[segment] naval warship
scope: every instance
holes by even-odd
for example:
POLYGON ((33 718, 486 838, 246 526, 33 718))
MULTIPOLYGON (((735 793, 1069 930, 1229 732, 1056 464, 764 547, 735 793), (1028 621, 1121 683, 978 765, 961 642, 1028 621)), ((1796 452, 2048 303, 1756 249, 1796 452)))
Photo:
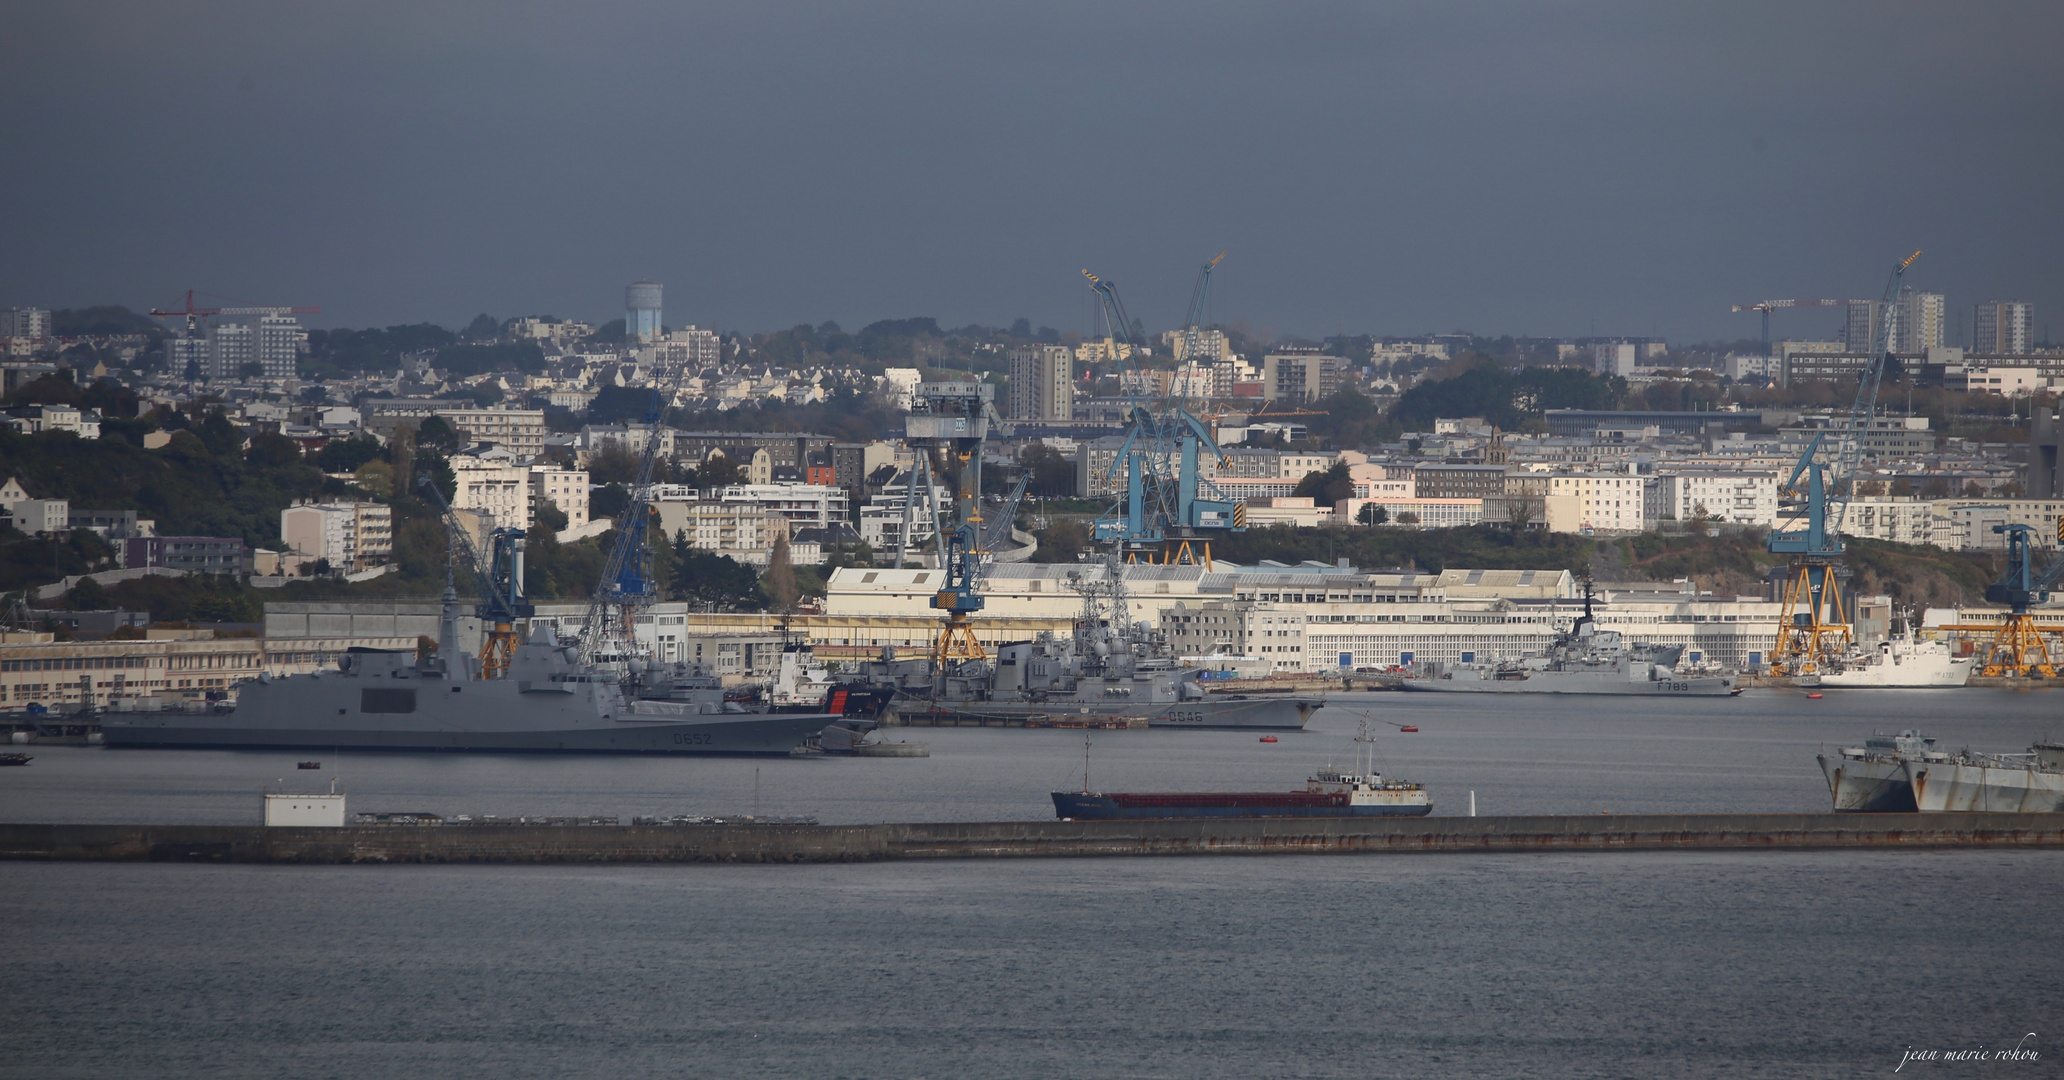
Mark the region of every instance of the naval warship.
POLYGON ((457 601, 447 589, 437 653, 352 648, 334 670, 282 677, 262 676, 238 685, 235 705, 208 712, 109 712, 101 717, 103 741, 113 747, 345 748, 395 750, 599 752, 713 755, 787 754, 845 719, 839 711, 770 712, 727 701, 721 684, 703 672, 628 656, 594 664, 542 622, 515 649, 505 678, 480 678, 477 660, 457 647, 457 601))
POLYGON ((1546 651, 1519 660, 1458 665, 1433 675, 1398 680, 1399 688, 1410 691, 1446 692, 1617 695, 1723 696, 1741 693, 1734 676, 1679 671, 1683 647, 1630 645, 1619 632, 1599 629, 1594 618, 1591 590, 1586 583, 1583 614, 1546 651))
POLYGON ((1106 565, 1101 576, 1071 574, 1071 586, 1085 598, 1083 612, 1067 636, 1045 631, 1032 640, 1003 644, 994 657, 939 664, 929 657, 899 659, 891 646, 840 679, 850 687, 891 691, 893 710, 906 722, 923 717, 935 723, 1072 724, 1140 720, 1152 728, 1301 729, 1324 701, 1279 695, 1227 693, 1206 689, 1202 670, 1182 668, 1164 636, 1147 625, 1131 621, 1122 576, 1114 566, 1106 565))
POLYGON ((1860 747, 1847 747, 1817 758, 1827 778, 1835 811, 1870 812, 2064 812, 2064 743, 2038 742, 2025 754, 1982 754, 1965 749, 1954 753, 1935 749, 1935 741, 1910 728, 1895 735, 1874 734, 1860 747))

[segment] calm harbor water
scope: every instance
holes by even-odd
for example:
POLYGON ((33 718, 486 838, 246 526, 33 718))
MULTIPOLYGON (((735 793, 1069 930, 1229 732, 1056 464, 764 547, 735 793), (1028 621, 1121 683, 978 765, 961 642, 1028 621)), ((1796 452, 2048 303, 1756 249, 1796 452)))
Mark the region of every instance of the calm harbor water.
MULTIPOLYGON (((1950 747, 2019 752, 2038 738, 2064 734, 2064 694, 2008 691, 1832 692, 1819 701, 1788 691, 1754 690, 1739 697, 1667 700, 1381 693, 1333 696, 1305 730, 1263 745, 1254 731, 1094 731, 1089 750, 1091 783, 1101 790, 1273 790, 1300 787, 1313 767, 1354 763, 1353 736, 1368 718, 1383 772, 1429 785, 1437 814, 1466 814, 1470 790, 1483 814, 1634 812, 1782 812, 1827 810, 1830 798, 1814 756, 1823 748, 1857 744, 1870 731, 1916 727, 1950 747)), ((1066 730, 897 728, 886 737, 927 743, 933 756, 921 759, 722 759, 504 754, 460 755, 349 752, 151 751, 37 745, 32 768, 0 772, 0 821, 257 823, 260 790, 281 780, 292 790, 320 790, 335 777, 352 810, 426 811, 447 815, 664 815, 713 813, 816 817, 825 823, 1050 818, 1049 791, 1078 789, 1083 783, 1084 733, 1066 730), (298 771, 297 760, 320 759, 321 771, 298 771)))
MULTIPOLYGON (((1907 1049, 2000 1049, 2035 1031, 2036 1062, 1910 1063, 1898 1075, 2056 1076, 2055 901, 2064 885, 2064 852, 1851 852, 1074 860, 811 867, 282 867, 0 864, 0 1008, 9 1037, 0 1077, 734 1077, 1496 1077, 1853 1076, 1891 1073, 1907 1049)), ((1338 700, 1304 733, 1261 745, 1256 733, 1097 732, 1091 742, 1097 788, 1294 787, 1315 764, 1348 762, 1358 720, 1373 719, 1385 771, 1431 785, 1439 813, 1462 813, 1473 789, 1482 813, 1821 810, 1828 800, 1813 754, 1878 729, 1918 726, 1947 745, 2010 751, 2064 730, 2057 695, 1985 692, 1800 695, 1760 690, 1739 698, 1668 702, 1380 694, 1338 700)), ((0 770, 0 820, 256 822, 258 789, 279 779, 307 789, 338 777, 354 808, 514 815, 751 812, 785 814, 839 821, 1050 817, 1047 791, 1082 783, 1080 732, 904 729, 890 734, 931 744, 931 759, 729 761, 529 756, 155 752, 36 746, 31 768, 0 770)))

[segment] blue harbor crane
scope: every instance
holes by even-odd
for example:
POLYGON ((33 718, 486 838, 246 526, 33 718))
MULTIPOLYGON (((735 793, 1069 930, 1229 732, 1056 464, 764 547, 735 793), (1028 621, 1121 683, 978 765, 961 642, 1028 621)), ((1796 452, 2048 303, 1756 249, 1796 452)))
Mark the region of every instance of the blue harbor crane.
POLYGON ((1918 251, 1893 267, 1886 289, 1881 319, 1873 324, 1873 336, 1853 403, 1833 449, 1834 460, 1831 467, 1820 460, 1826 432, 1815 434, 1779 494, 1795 501, 1793 513, 1768 536, 1767 551, 1789 558, 1791 566, 1777 637, 1768 660, 1772 676, 1818 675, 1846 651, 1854 640, 1840 588, 1842 544, 1839 538, 1875 410, 1878 392, 1889 358, 1893 307, 1904 272, 1922 254, 1918 251))
POLYGON ((933 646, 934 670, 943 678, 949 665, 988 658, 968 619, 985 605, 979 587, 986 535, 980 501, 982 451, 992 420, 1006 436, 1011 430, 993 408, 994 387, 988 383, 965 381, 920 383, 905 423, 906 441, 917 460, 913 462, 911 487, 905 506, 905 527, 899 543, 907 546, 909 513, 921 476, 929 492, 932 453, 948 454, 956 464, 955 525, 934 529, 938 563, 946 578, 930 599, 930 607, 946 614, 946 622, 933 646))
MULTIPOLYGON (((474 611, 486 627, 480 659, 482 680, 505 677, 517 646, 515 622, 532 618, 535 608, 525 597, 523 584, 525 531, 506 527, 493 528, 486 535, 490 555, 484 559, 473 541, 471 530, 463 523, 427 473, 419 478, 419 486, 439 513, 447 531, 454 561, 463 563, 481 587, 482 599, 474 611)), ((447 602, 456 596, 448 579, 447 602)))
POLYGON ((651 551, 648 535, 653 477, 661 444, 664 408, 662 394, 654 387, 650 406, 644 418, 649 430, 625 508, 615 521, 616 538, 582 623, 580 643, 584 658, 590 663, 629 659, 636 651, 635 627, 637 610, 655 601, 656 593, 648 573, 651 551))
POLYGON ((1979 674, 2028 678, 2055 678, 2058 659, 2053 658, 2029 608, 2049 601, 2050 591, 2064 576, 2064 518, 2057 525, 2058 548, 2045 565, 2039 566, 2034 528, 2020 523, 1994 525, 1991 532, 2006 536, 2006 569, 1984 592, 1987 603, 2005 605, 2010 609, 1999 624, 1966 624, 1943 626, 1943 630, 1992 635, 1979 674))
MULTIPOLYGON (((1123 470, 1127 481, 1123 498, 1093 523, 1094 538, 1119 543, 1126 561, 1180 565, 1211 565, 1210 539, 1245 528, 1245 504, 1228 498, 1201 475, 1200 454, 1207 448, 1221 467, 1230 460, 1203 423, 1176 403, 1173 379, 1157 413, 1138 401, 1138 380, 1134 380, 1128 433, 1104 478, 1109 483, 1123 470)), ((1183 329, 1186 355, 1195 356, 1212 271, 1225 256, 1222 252, 1201 267, 1183 329)), ((1115 335, 1136 353, 1144 350, 1132 338, 1129 321, 1115 284, 1083 270, 1101 300, 1115 335)))

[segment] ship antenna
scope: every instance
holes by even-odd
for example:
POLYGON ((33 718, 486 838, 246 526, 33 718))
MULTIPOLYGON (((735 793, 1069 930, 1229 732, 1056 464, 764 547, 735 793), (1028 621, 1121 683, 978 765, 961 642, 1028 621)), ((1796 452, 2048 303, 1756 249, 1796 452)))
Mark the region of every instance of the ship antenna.
POLYGON ((1084 732, 1084 781, 1083 794, 1091 794, 1090 768, 1091 730, 1085 725, 1084 732))

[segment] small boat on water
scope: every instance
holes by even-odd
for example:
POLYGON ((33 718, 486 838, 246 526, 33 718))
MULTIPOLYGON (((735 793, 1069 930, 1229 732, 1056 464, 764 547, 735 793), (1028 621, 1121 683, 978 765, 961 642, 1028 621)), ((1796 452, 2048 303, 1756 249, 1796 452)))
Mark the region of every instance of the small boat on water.
POLYGON ((321 768, 321 763, 317 761, 302 761, 297 764, 297 768, 301 770, 317 770, 321 768))
POLYGON ((32 756, 19 753, 5 753, 0 755, 0 766, 26 766, 33 760, 32 756))

